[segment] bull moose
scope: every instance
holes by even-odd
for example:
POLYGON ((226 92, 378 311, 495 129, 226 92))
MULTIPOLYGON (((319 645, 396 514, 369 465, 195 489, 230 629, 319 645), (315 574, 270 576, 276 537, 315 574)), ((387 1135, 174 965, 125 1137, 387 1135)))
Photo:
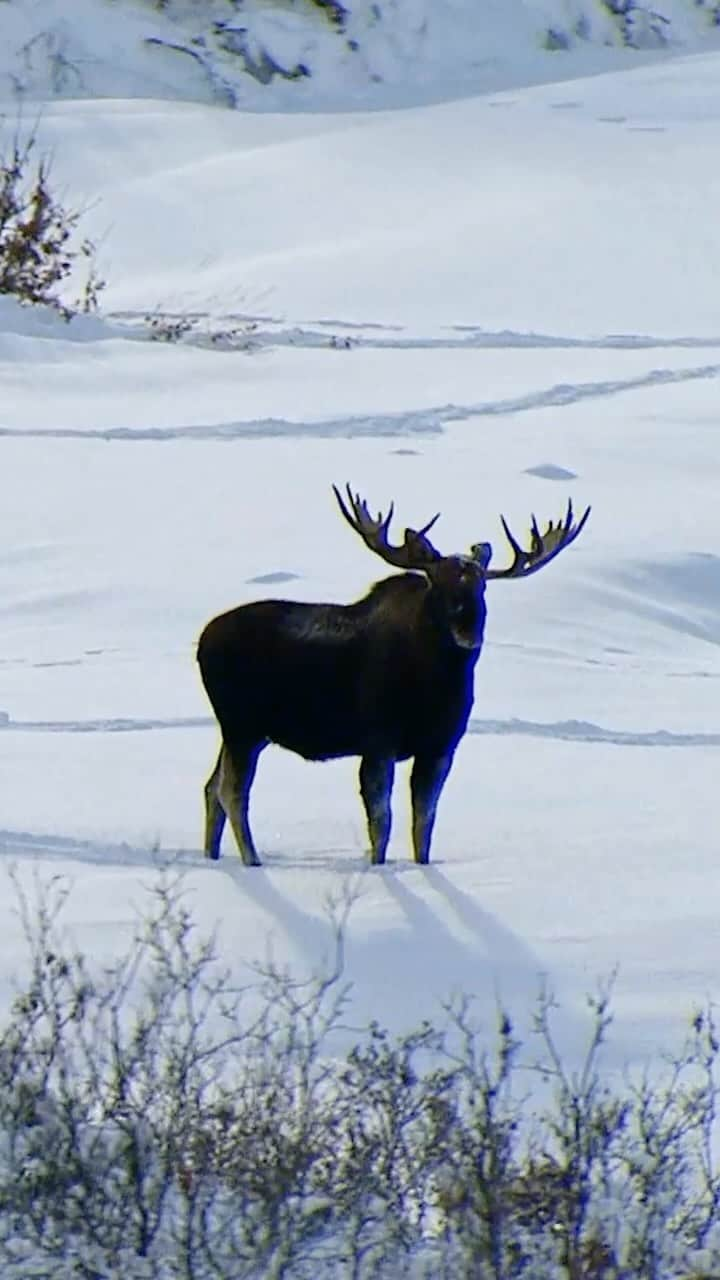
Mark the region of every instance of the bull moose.
POLYGON ((407 528, 401 546, 387 541, 393 508, 373 519, 365 501, 346 487, 346 498, 333 486, 342 514, 371 551, 403 573, 379 580, 362 599, 348 605, 265 600, 237 607, 209 621, 199 640, 198 659, 202 679, 223 736, 218 759, 205 787, 205 855, 217 859, 225 822, 228 817, 244 864, 260 866, 248 819, 249 796, 260 753, 268 743, 278 744, 312 761, 358 755, 360 791, 366 812, 372 863, 384 864, 391 824, 391 796, 396 762, 411 758, 412 845, 416 862, 427 863, 438 800, 472 707, 474 668, 481 651, 486 616, 485 587, 489 580, 523 578, 541 569, 577 538, 589 517, 590 507, 576 523, 570 501, 565 518, 541 531, 533 516, 528 549, 520 547, 503 517, 502 524, 512 552, 512 563, 505 569, 489 569, 493 549, 487 541, 472 545, 468 554, 441 555, 427 536, 438 515, 418 530, 407 528))

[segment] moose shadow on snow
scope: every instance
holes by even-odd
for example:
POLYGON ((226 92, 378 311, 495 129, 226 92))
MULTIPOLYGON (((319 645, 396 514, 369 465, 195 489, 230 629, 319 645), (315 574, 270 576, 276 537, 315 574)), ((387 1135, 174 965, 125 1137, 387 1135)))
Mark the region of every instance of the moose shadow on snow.
MULTIPOLYGON (((574 997, 564 1000, 562 976, 550 974, 532 948, 436 866, 418 868, 409 862, 339 874, 336 904, 351 903, 344 930, 342 985, 351 985, 351 999, 339 1035, 333 1036, 333 1049, 346 1050, 373 1019, 396 1034, 413 1030, 426 1019, 439 1027, 446 1020, 443 1005, 455 997, 468 996, 473 1002, 473 1017, 487 1038, 487 1049, 492 1050, 500 1008, 507 1011, 523 1044, 529 1045, 532 1020, 543 985, 556 983, 561 1000, 554 1022, 559 1044, 570 1050, 588 1040, 588 1017, 574 997), (366 894, 372 894, 372 927, 366 934, 354 925, 366 894), (377 927, 388 905, 387 898, 399 909, 384 927, 377 927)), ((258 868, 249 873, 235 857, 225 856, 220 867, 237 885, 240 892, 278 925, 277 937, 284 935, 302 956, 307 974, 332 972, 335 955, 335 932, 329 915, 314 915, 298 907, 281 885, 286 873, 296 868, 258 868)))

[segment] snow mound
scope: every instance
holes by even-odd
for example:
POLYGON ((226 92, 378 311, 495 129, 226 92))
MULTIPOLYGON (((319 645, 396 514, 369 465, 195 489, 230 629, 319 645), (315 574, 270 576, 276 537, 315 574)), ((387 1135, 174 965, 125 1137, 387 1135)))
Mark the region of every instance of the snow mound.
POLYGON ((57 309, 49 306, 23 304, 13 297, 0 295, 0 343, 7 338, 35 338, 74 342, 96 341, 115 336, 119 329, 98 315, 77 313, 67 318, 57 309))

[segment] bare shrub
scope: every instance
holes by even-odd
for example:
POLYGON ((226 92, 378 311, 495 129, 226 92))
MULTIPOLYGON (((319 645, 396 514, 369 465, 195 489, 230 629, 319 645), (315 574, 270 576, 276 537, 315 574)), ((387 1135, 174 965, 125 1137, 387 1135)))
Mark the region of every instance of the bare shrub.
POLYGON ((720 1249, 718 1218, 720 1182, 715 1166, 718 1043, 710 1013, 695 1016, 683 1051, 652 1074, 617 1082, 603 1072, 602 1051, 611 1024, 608 991, 591 1000, 589 1040, 578 1068, 567 1067, 555 1042, 553 1000, 544 992, 538 1002, 535 1048, 527 1057, 502 1009, 492 1043, 475 1024, 468 1001, 449 1006, 439 1028, 428 1023, 401 1037, 372 1024, 348 1054, 336 1052, 346 995, 341 985, 342 919, 338 925, 336 963, 326 975, 304 982, 270 964, 240 989, 219 961, 212 939, 199 937, 183 900, 181 882, 161 882, 127 955, 107 966, 91 966, 63 937, 60 916, 65 894, 57 882, 20 901, 29 951, 29 974, 0 1031, 0 1271, 7 1280, 60 1276, 68 1280, 374 1280, 517 1280, 697 1280, 710 1275, 720 1249))
POLYGON ((22 302, 49 305, 67 318, 79 310, 87 312, 95 310, 104 284, 95 267, 95 246, 92 241, 77 234, 83 211, 65 207, 52 188, 50 159, 45 155, 36 157, 37 145, 35 135, 23 141, 17 135, 6 151, 0 154, 0 294, 10 294, 22 302), (60 288, 82 263, 87 271, 79 298, 70 304, 61 297, 60 288))

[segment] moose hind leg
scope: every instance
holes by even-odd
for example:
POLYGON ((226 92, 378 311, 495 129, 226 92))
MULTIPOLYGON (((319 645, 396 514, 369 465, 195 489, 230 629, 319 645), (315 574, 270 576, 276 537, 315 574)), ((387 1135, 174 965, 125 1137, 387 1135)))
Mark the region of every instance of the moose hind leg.
POLYGON ((264 744, 236 745, 231 746, 226 743, 221 754, 218 792, 220 803, 230 822, 242 861, 249 866, 260 866, 261 862, 254 845, 248 818, 249 796, 260 753, 264 744))
POLYGON ((394 761, 362 758, 359 775, 361 796, 366 810, 371 850, 371 860, 373 864, 384 864, 391 826, 391 797, 394 778, 394 761))
POLYGON ((204 791, 205 803, 205 837, 204 848, 205 856, 212 859, 218 859, 220 854, 220 845, 226 819, 225 811, 219 799, 219 785, 224 747, 221 745, 217 760, 212 772, 205 785, 204 791))
POLYGON ((411 774, 412 828, 414 856, 416 862, 423 864, 429 863, 429 854, 438 801, 452 763, 452 754, 439 757, 416 757, 411 774))

